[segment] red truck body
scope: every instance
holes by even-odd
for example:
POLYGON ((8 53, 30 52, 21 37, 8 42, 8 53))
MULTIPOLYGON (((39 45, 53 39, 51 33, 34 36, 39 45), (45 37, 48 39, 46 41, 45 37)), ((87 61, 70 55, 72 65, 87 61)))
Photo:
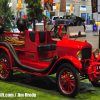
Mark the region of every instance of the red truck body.
POLYGON ((100 54, 98 58, 95 58, 94 55, 94 51, 92 54, 92 46, 87 41, 83 42, 74 40, 70 40, 67 35, 63 36, 62 40, 58 41, 53 40, 51 36, 50 31, 29 31, 25 30, 23 33, 5 32, 2 35, 2 41, 0 44, 0 62, 1 66, 0 73, 0 78, 4 80, 6 80, 10 79, 11 75, 10 74, 12 70, 15 70, 28 73, 31 74, 41 76, 45 76, 51 74, 57 73, 56 80, 59 90, 63 95, 72 97, 76 96, 80 88, 80 78, 78 74, 79 72, 80 74, 80 75, 86 77, 84 78, 89 78, 89 79, 93 84, 99 82, 100 70, 99 66, 100 66, 99 60, 100 62, 100 54), (9 44, 8 42, 5 42, 5 37, 7 36, 15 38, 24 37, 25 37, 25 44, 23 45, 19 45, 17 46, 13 44, 9 44), (81 60, 78 59, 77 56, 81 58, 81 60), (82 53, 79 55, 78 55, 80 51, 82 53), (81 57, 82 54, 82 58, 81 57), (8 59, 9 57, 9 61, 8 59))

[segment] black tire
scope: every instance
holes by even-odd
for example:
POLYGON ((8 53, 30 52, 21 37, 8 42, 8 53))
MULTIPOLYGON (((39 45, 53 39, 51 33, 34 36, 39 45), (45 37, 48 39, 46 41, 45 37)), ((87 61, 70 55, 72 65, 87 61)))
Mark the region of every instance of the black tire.
POLYGON ((7 54, 3 53, 4 54, 0 54, 0 79, 6 81, 10 80, 13 74, 13 71, 10 66, 10 62, 9 58, 7 54))
POLYGON ((74 66, 68 63, 65 63, 61 65, 58 70, 56 76, 56 80, 57 86, 61 94, 65 96, 71 97, 75 97, 78 93, 79 92, 81 83, 80 82, 80 77, 78 72, 74 66), (71 73, 70 74, 70 75, 67 74, 71 73), (69 92, 67 90, 68 88, 69 92), (71 75, 72 73, 72 77, 71 75), (65 74, 65 78, 64 76, 65 74), (67 73, 68 72, 70 73, 67 73))
POLYGON ((97 82, 95 81, 96 82, 91 82, 93 86, 98 87, 100 87, 100 80, 98 84, 98 80, 97 82))
POLYGON ((98 77, 99 79, 95 80, 94 77, 92 78, 94 81, 91 82, 93 86, 100 87, 100 81, 100 77, 98 75, 97 79, 98 77))

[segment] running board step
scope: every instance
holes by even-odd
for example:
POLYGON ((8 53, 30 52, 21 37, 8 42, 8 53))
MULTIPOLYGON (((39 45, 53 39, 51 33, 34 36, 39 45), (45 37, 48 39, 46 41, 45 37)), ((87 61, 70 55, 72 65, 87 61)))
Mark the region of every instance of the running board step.
POLYGON ((48 58, 44 59, 38 59, 41 61, 48 62, 53 60, 53 58, 48 58))

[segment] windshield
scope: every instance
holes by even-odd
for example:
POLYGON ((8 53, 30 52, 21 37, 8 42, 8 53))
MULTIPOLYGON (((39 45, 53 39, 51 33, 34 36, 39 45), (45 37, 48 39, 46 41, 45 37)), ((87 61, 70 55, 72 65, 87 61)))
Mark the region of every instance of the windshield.
POLYGON ((76 16, 72 16, 68 15, 70 16, 65 16, 62 18, 67 19, 74 19, 75 17, 76 16))
POLYGON ((59 17, 54 17, 53 20, 59 19, 59 17))

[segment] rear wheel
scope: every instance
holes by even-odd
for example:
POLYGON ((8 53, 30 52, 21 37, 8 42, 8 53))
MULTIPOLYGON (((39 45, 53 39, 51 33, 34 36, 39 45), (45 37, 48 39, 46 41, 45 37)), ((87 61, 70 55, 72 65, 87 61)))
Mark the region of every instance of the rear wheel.
POLYGON ((75 67, 70 64, 66 63, 65 63, 61 65, 57 72, 56 78, 57 86, 61 94, 65 95, 63 96, 75 97, 78 93, 80 89, 80 79, 78 71, 77 72, 76 68, 73 68, 75 67))
POLYGON ((3 54, 0 55, 0 79, 5 80, 10 80, 13 73, 13 72, 10 66, 10 61, 8 55, 3 53, 3 54))

